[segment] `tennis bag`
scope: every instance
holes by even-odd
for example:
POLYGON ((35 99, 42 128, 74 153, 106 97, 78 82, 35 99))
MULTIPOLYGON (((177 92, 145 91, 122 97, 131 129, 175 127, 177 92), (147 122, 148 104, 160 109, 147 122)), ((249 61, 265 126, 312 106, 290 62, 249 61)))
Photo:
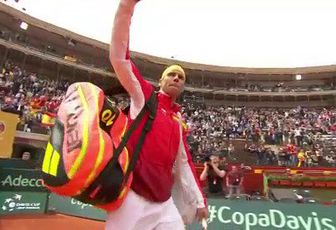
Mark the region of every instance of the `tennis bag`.
POLYGON ((45 185, 50 191, 63 196, 69 196, 81 201, 109 211, 114 210, 120 206, 125 198, 132 182, 132 172, 136 163, 142 144, 155 116, 157 104, 157 99, 154 91, 137 117, 128 128, 128 117, 106 97, 101 89, 90 83, 73 83, 67 90, 65 98, 59 108, 55 122, 43 159, 42 168, 42 177, 45 185), (129 138, 147 112, 147 118, 137 145, 131 155, 125 146, 129 138))

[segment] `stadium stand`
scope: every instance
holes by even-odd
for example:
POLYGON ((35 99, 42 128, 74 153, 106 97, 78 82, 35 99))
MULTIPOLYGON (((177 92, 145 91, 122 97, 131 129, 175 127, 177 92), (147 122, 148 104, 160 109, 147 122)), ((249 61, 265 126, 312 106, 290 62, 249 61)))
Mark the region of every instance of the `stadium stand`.
MULTIPOLYGON (((183 106, 183 115, 189 129, 188 141, 195 163, 201 163, 211 154, 218 154, 226 165, 241 164, 258 167, 277 166, 297 168, 336 167, 336 66, 330 66, 283 69, 259 69, 210 66, 176 61, 184 67, 189 76, 185 92, 180 102, 183 106), (302 73, 302 80, 296 80, 295 76, 302 73)), ((55 114, 68 86, 74 81, 89 81, 99 86, 123 108, 127 107, 129 101, 117 80, 108 60, 108 45, 82 36, 38 20, 0 4, 0 110, 20 114, 20 122, 16 129, 25 133, 49 134, 55 114), (26 21, 29 25, 29 30, 25 31, 18 29, 19 21, 26 21)), ((135 52, 131 53, 132 58, 146 78, 152 82, 157 80, 165 66, 177 62, 135 52)), ((43 148, 24 144, 14 143, 13 158, 21 158, 27 152, 32 153, 31 158, 38 161, 43 148)), ((268 200, 259 191, 258 195, 244 195, 235 198, 246 200, 268 200)), ((289 201, 284 198, 283 202, 289 201)))

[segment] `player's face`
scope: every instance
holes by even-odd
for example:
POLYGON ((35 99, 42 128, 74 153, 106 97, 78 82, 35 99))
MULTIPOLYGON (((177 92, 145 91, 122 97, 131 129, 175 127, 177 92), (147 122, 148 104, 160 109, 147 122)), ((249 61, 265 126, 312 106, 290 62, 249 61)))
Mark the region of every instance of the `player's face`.
POLYGON ((161 90, 169 95, 174 99, 172 100, 176 100, 179 95, 183 92, 184 88, 185 81, 185 77, 181 74, 177 72, 169 72, 165 77, 160 80, 160 86, 161 90))

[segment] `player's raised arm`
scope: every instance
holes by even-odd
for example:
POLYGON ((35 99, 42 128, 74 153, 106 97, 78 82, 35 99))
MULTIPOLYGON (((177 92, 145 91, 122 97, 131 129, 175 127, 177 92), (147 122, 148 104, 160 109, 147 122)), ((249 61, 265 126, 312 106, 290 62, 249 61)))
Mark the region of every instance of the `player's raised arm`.
POLYGON ((110 48, 110 59, 111 63, 120 82, 125 89, 129 94, 131 98, 131 107, 130 114, 132 119, 136 116, 143 106, 145 101, 149 96, 151 91, 151 85, 143 79, 135 65, 134 65, 130 59, 129 48, 129 41, 131 20, 134 10, 135 6, 138 1, 134 0, 120 0, 120 1, 115 17, 113 26, 112 33, 110 48))

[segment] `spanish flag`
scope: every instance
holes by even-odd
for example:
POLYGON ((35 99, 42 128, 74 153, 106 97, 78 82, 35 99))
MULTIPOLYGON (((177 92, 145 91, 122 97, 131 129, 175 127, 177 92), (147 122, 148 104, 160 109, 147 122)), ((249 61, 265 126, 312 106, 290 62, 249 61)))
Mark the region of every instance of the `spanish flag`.
POLYGON ((56 114, 54 113, 47 112, 43 114, 42 117, 42 122, 41 120, 42 125, 52 127, 50 126, 54 126, 55 122, 56 114))

